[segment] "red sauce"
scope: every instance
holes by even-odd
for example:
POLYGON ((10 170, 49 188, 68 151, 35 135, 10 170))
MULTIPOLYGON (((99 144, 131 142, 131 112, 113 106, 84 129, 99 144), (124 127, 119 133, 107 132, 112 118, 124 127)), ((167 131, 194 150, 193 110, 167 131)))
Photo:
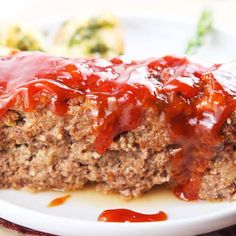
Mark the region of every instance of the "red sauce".
POLYGON ((159 213, 155 214, 144 214, 130 210, 126 209, 113 209, 111 210, 106 210, 101 213, 98 218, 98 221, 109 222, 150 222, 163 221, 167 220, 167 216, 164 212, 160 211, 159 213))
POLYGON ((53 200, 48 204, 48 207, 53 207, 61 205, 65 203, 65 201, 67 201, 70 197, 70 195, 67 195, 60 197, 53 200))
POLYGON ((0 117, 19 100, 25 111, 32 111, 39 104, 43 102, 41 98, 43 92, 50 95, 50 99, 46 103, 55 114, 62 115, 69 115, 69 100, 81 96, 85 97, 93 101, 98 110, 93 128, 96 139, 94 144, 95 150, 102 155, 112 142, 115 137, 121 133, 135 129, 140 123, 147 109, 154 109, 158 115, 164 113, 166 122, 169 124, 172 143, 180 146, 179 151, 174 153, 171 159, 172 164, 173 180, 176 186, 175 191, 176 195, 183 199, 194 200, 198 199, 198 193, 203 174, 208 167, 210 161, 223 146, 220 130, 225 121, 236 106, 236 74, 218 64, 210 68, 206 68, 190 62, 185 58, 179 58, 168 56, 158 59, 153 58, 148 60, 125 62, 118 58, 108 61, 101 59, 71 59, 54 57, 38 52, 22 52, 6 57, 0 58, 0 117))

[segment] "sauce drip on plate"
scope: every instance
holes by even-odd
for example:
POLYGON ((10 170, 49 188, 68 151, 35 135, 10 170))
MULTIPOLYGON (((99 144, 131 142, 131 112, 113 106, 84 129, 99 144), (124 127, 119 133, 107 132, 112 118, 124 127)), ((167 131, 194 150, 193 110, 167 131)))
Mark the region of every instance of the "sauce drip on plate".
POLYGON ((159 213, 153 214, 144 214, 130 210, 126 209, 112 209, 110 210, 106 210, 101 213, 98 218, 98 221, 109 222, 150 222, 163 221, 167 220, 167 216, 164 212, 160 211, 159 213))
POLYGON ((66 195, 58 198, 53 199, 48 205, 48 207, 54 207, 59 206, 65 203, 71 196, 70 195, 66 195))
POLYGON ((235 69, 236 65, 226 69, 222 66, 218 65, 208 68, 190 62, 185 58, 179 58, 168 56, 159 59, 153 58, 141 61, 127 61, 117 58, 108 61, 101 59, 73 59, 54 57, 38 52, 20 52, 0 59, 0 118, 4 115, 7 110, 12 108, 16 103, 21 105, 26 112, 32 111, 38 105, 42 103, 48 106, 54 113, 62 116, 69 115, 69 106, 70 100, 81 96, 93 102, 96 106, 95 119, 93 127, 95 137, 94 148, 98 153, 103 154, 117 135, 137 128, 141 122, 147 109, 153 109, 158 116, 163 112, 166 122, 169 126, 172 143, 179 147, 171 159, 172 178, 175 185, 175 194, 182 199, 197 200, 202 177, 208 166, 210 161, 223 146, 220 130, 226 120, 236 107, 236 74, 235 69), (47 98, 41 99, 45 93, 47 98))

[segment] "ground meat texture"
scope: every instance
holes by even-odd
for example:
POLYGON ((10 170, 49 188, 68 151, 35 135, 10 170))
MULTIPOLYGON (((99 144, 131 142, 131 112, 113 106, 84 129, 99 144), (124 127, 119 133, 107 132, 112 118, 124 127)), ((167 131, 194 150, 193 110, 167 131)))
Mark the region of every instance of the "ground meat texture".
MULTIPOLYGON (((71 102, 68 116, 58 116, 53 113, 45 106, 39 106, 33 112, 25 112, 17 104, 5 114, 0 123, 0 188, 26 189, 32 191, 55 190, 78 190, 90 183, 94 183, 100 191, 106 192, 115 191, 128 198, 140 195, 157 185, 164 184, 172 186, 172 175, 170 169, 170 161, 173 153, 181 147, 171 142, 168 125, 164 121, 163 113, 157 114, 151 109, 147 109, 139 127, 129 132, 123 133, 116 137, 106 152, 101 155, 94 150, 94 142, 95 138, 92 127, 94 121, 93 110, 84 99, 71 102)), ((212 160, 208 169, 203 177, 199 194, 199 198, 211 200, 216 199, 222 200, 235 198, 236 194, 236 112, 234 112, 224 125, 222 131, 224 138, 224 144, 222 148, 212 160)))

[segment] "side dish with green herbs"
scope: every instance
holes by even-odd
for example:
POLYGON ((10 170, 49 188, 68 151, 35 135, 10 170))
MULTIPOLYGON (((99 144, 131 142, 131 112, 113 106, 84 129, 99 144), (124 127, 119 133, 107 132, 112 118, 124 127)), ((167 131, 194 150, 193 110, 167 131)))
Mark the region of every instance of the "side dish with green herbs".
POLYGON ((21 50, 22 51, 42 51, 43 49, 43 37, 41 33, 29 27, 14 23, 8 24, 2 24, 4 23, 0 24, 0 46, 2 47, 21 50))
POLYGON ((104 58, 120 55, 124 53, 124 48, 123 37, 121 31, 120 25, 118 20, 115 16, 111 15, 103 15, 89 18, 82 20, 72 20, 64 22, 59 29, 51 48, 49 50, 50 53, 58 55, 70 56, 75 57, 79 55, 87 57, 96 56, 106 57, 104 58))
POLYGON ((119 21, 115 16, 106 14, 98 16, 89 17, 82 19, 75 19, 66 21, 60 25, 49 46, 45 47, 46 36, 41 32, 28 27, 22 24, 10 24, 0 23, 0 55, 5 55, 13 50, 28 51, 43 51, 53 55, 73 57, 96 57, 98 56, 106 58, 118 56, 124 53, 124 42, 122 32, 119 21))

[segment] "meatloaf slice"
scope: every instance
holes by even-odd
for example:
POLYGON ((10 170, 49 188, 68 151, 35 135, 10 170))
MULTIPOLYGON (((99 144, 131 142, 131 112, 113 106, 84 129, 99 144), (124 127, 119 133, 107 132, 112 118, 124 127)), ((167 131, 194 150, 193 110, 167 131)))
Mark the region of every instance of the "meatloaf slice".
MULTIPOLYGON (((129 132, 119 135, 103 155, 98 154, 94 149, 93 144, 95 137, 92 131, 93 116, 90 108, 83 103, 75 103, 70 106, 71 115, 67 117, 57 116, 45 107, 40 107, 35 111, 28 113, 19 108, 15 107, 6 113, 0 124, 0 135, 1 139, 0 148, 0 173, 1 179, 0 188, 13 188, 18 189, 25 188, 32 191, 54 190, 73 190, 82 189, 88 182, 96 183, 100 191, 117 191, 126 197, 137 196, 149 190, 154 186, 165 183, 170 183, 171 179, 170 164, 170 159, 176 148, 180 148, 175 144, 170 142, 167 126, 161 116, 157 116, 152 110, 146 112, 139 127, 129 132)), ((199 195, 202 199, 230 199, 235 197, 236 187, 236 144, 235 140, 236 128, 236 113, 228 120, 223 129, 225 140, 225 148, 213 158, 210 165, 203 178, 199 195)))
MULTIPOLYGON (((27 110, 25 103, 25 98, 22 94, 15 96, 15 101, 4 112, 0 121, 0 188, 26 189, 32 191, 57 190, 75 190, 82 189, 87 183, 95 183, 98 189, 104 192, 115 191, 126 197, 138 196, 156 186, 164 183, 171 187, 176 186, 175 163, 176 153, 185 148, 185 143, 180 142, 173 130, 171 123, 167 118, 168 114, 162 104, 157 110, 150 105, 143 105, 138 123, 130 129, 124 128, 117 131, 105 151, 97 150, 96 145, 102 144, 107 136, 99 136, 97 127, 101 127, 98 118, 101 108, 94 101, 94 96, 84 95, 66 98, 66 114, 58 114, 48 101, 55 99, 54 94, 49 92, 44 89, 37 98, 37 103, 31 110, 27 110)), ((200 186, 197 193, 199 198, 212 200, 217 199, 222 200, 235 198, 236 194, 236 112, 231 110, 217 132, 220 142, 213 146, 214 151, 202 173, 200 180, 200 186)), ((10 57, 33 57, 31 53, 19 53, 10 57)), ((0 60, 0 82, 2 74, 6 73, 3 69, 2 63, 0 60)), ((106 132, 113 123, 111 121, 102 132, 106 132)), ((39 54, 41 59, 46 60, 49 56, 39 54)), ((189 177, 190 170, 183 169, 178 171, 187 172, 189 177)), ((187 159, 189 165, 196 160, 187 159)), ((182 95, 178 91, 176 96, 181 97, 187 95, 182 95)), ((24 64, 22 69, 31 70, 24 64)), ((131 113, 125 113, 126 118, 131 113)), ((193 97, 187 99, 192 102, 193 97)), ((115 120, 116 124, 122 120, 115 120)), ((201 162, 197 168, 201 169, 201 162)), ((99 96, 95 91, 93 95, 99 96)), ((121 109, 115 105, 115 109, 121 109)), ((124 116, 122 112, 118 116, 124 116)), ((41 67, 40 71, 46 69, 41 67)), ((159 81, 165 77, 161 76, 159 81)), ((175 110, 180 109, 175 106, 175 110)), ((1 61, 10 59, 5 58, 1 61)), ((155 72, 151 71, 150 75, 155 72)), ((192 150, 196 150, 191 146, 192 150)))

